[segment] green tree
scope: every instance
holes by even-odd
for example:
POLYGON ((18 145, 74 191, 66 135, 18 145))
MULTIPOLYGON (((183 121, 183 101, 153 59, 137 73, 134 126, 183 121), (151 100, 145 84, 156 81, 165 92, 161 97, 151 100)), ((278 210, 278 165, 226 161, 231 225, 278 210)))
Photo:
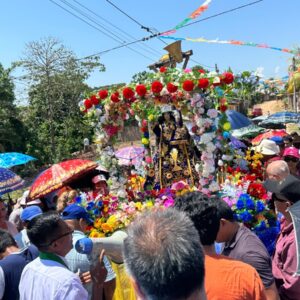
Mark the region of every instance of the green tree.
POLYGON ((11 69, 4 69, 0 63, 0 151, 18 151, 23 152, 25 149, 25 134, 24 127, 22 123, 19 119, 18 113, 15 103, 14 86, 13 81, 10 75, 11 69))
POLYGON ((47 38, 39 41, 32 42, 26 45, 25 57, 18 64, 25 72, 24 80, 28 80, 30 85, 29 94, 29 104, 27 112, 24 116, 24 120, 28 128, 30 138, 27 144, 28 152, 37 157, 40 161, 53 163, 70 157, 71 153, 82 149, 82 142, 84 137, 90 138, 92 133, 90 127, 85 124, 77 103, 82 99, 83 95, 91 90, 84 82, 94 70, 104 71, 104 67, 99 61, 99 57, 92 57, 83 59, 79 59, 55 38, 47 38))

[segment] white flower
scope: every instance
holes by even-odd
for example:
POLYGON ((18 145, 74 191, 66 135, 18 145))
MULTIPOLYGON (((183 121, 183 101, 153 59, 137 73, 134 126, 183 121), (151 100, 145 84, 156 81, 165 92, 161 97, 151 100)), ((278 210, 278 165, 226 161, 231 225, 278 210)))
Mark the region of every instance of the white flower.
POLYGON ((201 137, 200 142, 206 144, 212 141, 213 137, 214 136, 210 133, 204 133, 201 137))
POLYGON ((218 111, 215 109, 210 109, 207 111, 207 115, 211 118, 216 118, 218 115, 218 111))
POLYGON ((211 192, 215 192, 219 190, 219 185, 216 181, 212 181, 209 186, 208 188, 211 192))
POLYGON ((209 142, 208 144, 207 142, 206 149, 208 152, 212 152, 215 151, 216 147, 212 142, 209 142))

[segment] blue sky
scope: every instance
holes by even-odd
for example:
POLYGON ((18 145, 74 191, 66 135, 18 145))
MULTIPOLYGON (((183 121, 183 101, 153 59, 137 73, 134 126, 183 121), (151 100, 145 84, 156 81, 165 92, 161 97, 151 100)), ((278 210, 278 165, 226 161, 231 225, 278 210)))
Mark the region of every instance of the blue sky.
MULTIPOLYGON (((10 0, 0 2, 1 17, 0 22, 0 62, 6 67, 21 57, 27 42, 49 36, 53 36, 58 38, 79 57, 115 47, 120 44, 113 40, 69 14, 48 0, 10 0)), ((266 43, 271 46, 283 48, 289 48, 300 44, 298 31, 300 27, 300 1, 294 0, 265 0, 252 6, 211 19, 179 30, 174 36, 181 37, 204 37, 208 39, 215 39, 228 40, 232 39, 258 43, 266 43)), ((259 67, 264 67, 264 76, 286 76, 291 55, 281 52, 265 49, 227 45, 215 45, 183 41, 182 46, 183 51, 192 49, 194 54, 188 66, 192 66, 198 62, 212 67, 217 63, 220 70, 230 66, 234 72, 245 70, 255 70, 259 67)), ((130 82, 131 76, 140 71, 147 70, 148 65, 157 61, 166 52, 162 49, 166 46, 155 38, 149 41, 131 46, 143 55, 136 53, 127 48, 112 51, 101 56, 101 61, 106 67, 106 72, 93 74, 87 82, 92 86, 97 86, 121 82, 130 82)), ((112 0, 112 2, 121 8, 143 25, 162 31, 170 29, 185 18, 205 0, 195 1, 153 0, 149 1, 133 0, 112 0)), ((138 40, 148 34, 135 23, 115 9, 106 0, 76 0, 138 40)), ((248 3, 254 0, 212 0, 210 7, 199 19, 248 3)), ((104 25, 107 29, 99 28, 103 31, 113 30, 116 35, 121 33, 101 19, 97 21, 104 25)), ((80 8, 74 0, 52 0, 65 7, 64 1, 80 8)), ((125 36, 121 40, 132 41, 131 37, 125 36)), ((23 86, 18 86, 19 94, 22 90, 23 86)))

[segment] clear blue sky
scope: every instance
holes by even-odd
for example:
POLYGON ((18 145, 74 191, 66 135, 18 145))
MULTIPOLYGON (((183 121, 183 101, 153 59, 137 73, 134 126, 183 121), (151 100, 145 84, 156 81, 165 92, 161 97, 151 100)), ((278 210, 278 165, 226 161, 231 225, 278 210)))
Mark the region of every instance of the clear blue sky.
MULTIPOLYGON (((109 38, 100 32, 77 19, 48 0, 10 0, 0 2, 1 17, 0 22, 0 34, 1 38, 0 62, 6 67, 21 57, 27 42, 49 36, 53 36, 58 38, 79 57, 85 56, 90 54, 117 46, 119 43, 109 38)), ((282 48, 300 45, 299 35, 300 21, 299 15, 300 7, 300 0, 265 0, 258 4, 230 13, 190 26, 178 31, 174 36, 181 37, 204 37, 208 39, 240 40, 250 42, 263 43, 282 48)), ((212 67, 216 62, 221 70, 229 66, 236 72, 243 70, 254 70, 259 67, 263 67, 265 76, 286 76, 291 55, 273 50, 227 45, 215 45, 183 41, 183 50, 194 50, 193 60, 212 67)), ((121 82, 129 82, 133 74, 147 69, 147 65, 156 62, 166 52, 162 49, 165 45, 155 38, 144 43, 146 49, 139 44, 135 44, 131 47, 142 53, 141 55, 124 48, 104 54, 101 58, 102 63, 106 66, 106 72, 93 74, 87 82, 92 86, 97 86, 121 82)), ((142 1, 138 0, 111 0, 118 6, 144 25, 162 31, 170 29, 186 17, 205 0, 194 1, 188 0, 181 1, 161 0, 142 1)), ((104 0, 76 0, 132 36, 138 39, 148 35, 135 23, 123 15, 104 0)), ((254 0, 213 0, 209 8, 199 19, 248 3, 254 0)), ((117 35, 121 34, 104 21, 98 18, 98 22, 106 26, 106 29, 99 28, 103 31, 113 30, 117 35)), ((74 0, 54 0, 61 5, 67 7, 62 1, 78 6, 74 0)), ((133 41, 126 35, 122 40, 127 41, 133 41)), ((189 62, 190 68, 196 62, 189 62)), ((19 92, 23 89, 19 86, 19 92)))

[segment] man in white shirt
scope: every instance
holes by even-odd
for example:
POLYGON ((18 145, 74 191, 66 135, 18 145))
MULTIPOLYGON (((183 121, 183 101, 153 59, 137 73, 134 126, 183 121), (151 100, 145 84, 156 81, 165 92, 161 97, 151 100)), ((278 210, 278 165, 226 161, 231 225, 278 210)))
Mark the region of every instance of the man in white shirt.
POLYGON ((78 275, 70 271, 63 257, 72 249, 72 235, 73 231, 69 227, 56 213, 47 213, 35 217, 29 224, 27 228, 27 233, 30 240, 40 251, 39 257, 27 264, 22 273, 19 288, 20 300, 37 300, 46 299, 57 300, 61 299, 76 300, 84 300, 88 299, 88 293, 84 288, 78 275))

